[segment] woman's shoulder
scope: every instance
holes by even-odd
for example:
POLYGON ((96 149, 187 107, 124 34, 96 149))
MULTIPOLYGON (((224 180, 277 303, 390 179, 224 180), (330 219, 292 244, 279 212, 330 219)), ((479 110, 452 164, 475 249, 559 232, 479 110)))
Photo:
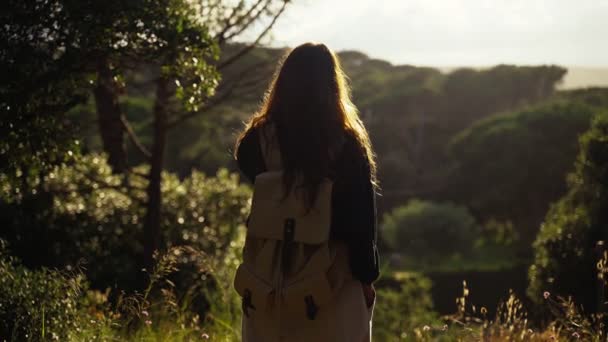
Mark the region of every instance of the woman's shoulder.
POLYGON ((242 135, 236 149, 236 160, 239 168, 247 177, 249 181, 253 182, 257 174, 264 171, 265 167, 259 141, 259 129, 255 127, 249 127, 242 135))
POLYGON ((247 150, 258 145, 259 143, 259 138, 260 132, 262 128, 261 125, 252 125, 247 128, 242 134, 239 144, 238 148, 247 150))
POLYGON ((342 140, 342 144, 341 153, 344 157, 358 159, 365 157, 365 152, 363 147, 357 136, 351 132, 344 132, 342 140))
POLYGON ((359 170, 365 170, 369 169, 369 160, 367 159, 367 155, 363 146, 355 134, 351 133, 345 132, 343 139, 342 145, 339 152, 334 160, 335 167, 339 174, 344 174, 342 175, 359 173, 359 170))
POLYGON ((237 146, 237 159, 242 156, 254 154, 261 157, 261 146, 266 144, 269 142, 274 140, 274 127, 272 123, 262 122, 261 123, 249 125, 242 134, 237 146))
POLYGON ((259 144, 259 137, 258 128, 254 127, 248 127, 242 134, 240 138, 236 147, 236 158, 238 162, 245 159, 256 151, 259 144))
POLYGON ((248 127, 243 136, 243 141, 246 140, 249 142, 259 142, 261 139, 266 140, 272 140, 275 135, 275 125, 271 122, 265 121, 248 127))

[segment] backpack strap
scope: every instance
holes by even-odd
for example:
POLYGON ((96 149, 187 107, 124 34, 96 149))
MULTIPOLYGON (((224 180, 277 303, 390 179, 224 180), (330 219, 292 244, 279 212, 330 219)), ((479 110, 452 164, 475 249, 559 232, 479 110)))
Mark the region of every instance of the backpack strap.
MULTIPOLYGON (((282 163, 278 141, 276 135, 276 126, 272 123, 268 123, 260 127, 259 138, 259 142, 261 149, 262 155, 267 171, 278 171, 282 169, 282 163)), ((335 161, 343 149, 346 144, 346 137, 341 134, 336 139, 330 147, 329 154, 331 159, 335 161)), ((333 170, 330 170, 330 178, 333 178, 333 170)))

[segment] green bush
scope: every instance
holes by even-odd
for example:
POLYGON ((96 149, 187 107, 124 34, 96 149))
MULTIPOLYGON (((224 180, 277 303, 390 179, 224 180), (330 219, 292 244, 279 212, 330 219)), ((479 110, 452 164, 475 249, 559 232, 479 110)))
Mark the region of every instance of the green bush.
POLYGON ((382 229, 383 235, 388 245, 394 250, 405 256, 433 262, 438 261, 447 256, 458 254, 464 255, 470 252, 481 231, 472 215, 463 207, 448 203, 435 203, 428 201, 412 200, 404 206, 398 207, 383 217, 382 229))
POLYGON ((69 274, 44 268, 36 271, 29 270, 21 265, 17 260, 9 256, 4 241, 0 240, 0 337, 5 341, 27 341, 66 340, 70 331, 77 329, 79 320, 78 303, 84 284, 84 278, 79 273, 69 274))
POLYGON ((577 302, 583 304, 586 309, 598 309, 597 305, 601 298, 596 298, 598 277, 596 243, 602 240, 608 242, 608 114, 604 112, 596 116, 590 129, 580 138, 580 150, 575 165, 575 170, 568 178, 568 193, 553 205, 548 212, 534 245, 535 251, 535 260, 529 271, 530 283, 527 294, 536 302, 542 301, 544 291, 565 296, 573 295, 577 302))
MULTIPOLYGON (((142 228, 145 211, 145 196, 146 179, 138 175, 146 172, 145 168, 138 168, 126 178, 120 175, 113 175, 103 155, 86 155, 71 164, 62 166, 43 176, 26 174, 21 176, 22 182, 10 181, 15 177, 0 174, 0 219, 4 225, 0 236, 8 240, 16 256, 22 259, 25 265, 32 267, 44 266, 61 268, 74 265, 84 260, 87 276, 95 288, 117 287, 126 290, 132 289, 136 282, 138 261, 142 259, 142 228)), ((209 177, 199 172, 193 171, 190 176, 182 180, 170 173, 163 173, 162 246, 166 249, 173 246, 189 246, 205 254, 208 260, 215 262, 234 262, 230 257, 238 248, 238 237, 246 219, 250 191, 248 187, 240 184, 237 176, 221 169, 215 177, 209 177)), ((190 282, 201 278, 201 273, 181 272, 186 278, 180 278, 180 285, 191 286, 190 282)), ((210 270, 215 265, 207 265, 210 270)))
MULTIPOLYGON (((200 340, 208 336, 215 341, 232 341, 240 339, 240 300, 231 285, 232 277, 226 278, 221 271, 212 275, 219 288, 205 293, 211 305, 203 317, 192 308, 192 294, 180 295, 174 282, 170 281, 171 276, 180 270, 184 262, 189 263, 186 257, 201 257, 200 253, 189 247, 173 247, 156 257, 156 264, 150 275, 150 280, 144 293, 126 294, 122 292, 115 301, 110 300, 110 288, 103 292, 89 289, 85 277, 80 271, 60 271, 43 268, 32 270, 25 267, 15 258, 8 254, 4 241, 0 239, 0 341, 16 342, 27 341, 187 341, 200 340), (152 297, 151 292, 160 292, 159 296, 152 297)), ((233 267, 227 272, 232 275, 233 267)))
POLYGON ((432 311, 433 304, 430 293, 431 285, 431 280, 417 273, 395 273, 390 280, 382 279, 378 285, 376 303, 373 320, 374 324, 372 329, 374 340, 385 341, 393 341, 400 338, 413 337, 415 329, 421 329, 426 325, 431 326, 439 322, 437 314, 432 311))

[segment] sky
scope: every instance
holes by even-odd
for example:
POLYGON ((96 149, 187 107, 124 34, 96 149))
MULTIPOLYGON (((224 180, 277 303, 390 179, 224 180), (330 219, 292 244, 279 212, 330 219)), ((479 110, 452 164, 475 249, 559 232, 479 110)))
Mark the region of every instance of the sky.
POLYGON ((486 66, 501 63, 533 65, 542 64, 555 64, 584 67, 608 67, 608 0, 292 0, 291 6, 277 22, 271 39, 274 46, 294 46, 307 41, 323 42, 334 50, 358 50, 372 57, 387 60, 395 64, 408 64, 443 67, 460 66, 486 66))

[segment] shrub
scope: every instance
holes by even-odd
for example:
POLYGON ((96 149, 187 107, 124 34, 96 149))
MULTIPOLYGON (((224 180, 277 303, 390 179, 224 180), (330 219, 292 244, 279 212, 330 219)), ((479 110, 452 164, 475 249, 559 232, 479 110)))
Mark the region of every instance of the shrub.
POLYGON ((419 340, 428 341, 534 341, 542 342, 551 341, 572 341, 577 340, 595 342, 601 342, 606 340, 606 328, 603 314, 591 315, 583 314, 578 306, 572 300, 552 295, 548 292, 543 295, 545 302, 543 306, 549 314, 544 321, 532 321, 528 313, 527 301, 523 301, 511 291, 506 299, 499 301, 495 315, 490 313, 484 306, 478 306, 468 300, 470 292, 465 282, 463 282, 463 294, 456 300, 458 307, 457 313, 444 317, 447 323, 441 330, 435 329, 428 329, 426 334, 422 333, 418 334, 419 340))
POLYGON ((393 249, 406 256, 430 262, 438 261, 444 257, 456 254, 466 254, 474 247, 474 243, 480 232, 473 216, 463 207, 448 203, 436 203, 418 200, 412 200, 405 205, 397 208, 384 216, 382 226, 383 235, 388 245, 393 249))
POLYGON ((602 113, 594 118, 591 129, 580 138, 580 150, 575 166, 575 170, 568 178, 568 193, 553 205, 548 212, 534 245, 535 251, 535 260, 529 271, 530 282, 527 294, 536 302, 541 301, 543 292, 547 291, 560 295, 573 295, 576 301, 583 304, 586 309, 599 309, 598 303, 602 298, 596 298, 598 287, 598 277, 596 247, 597 241, 608 241, 608 113, 602 113))
POLYGON ((0 336, 9 341, 18 341, 67 340, 68 332, 76 329, 79 318, 78 307, 79 298, 85 285, 84 278, 79 273, 69 274, 44 268, 36 271, 29 270, 21 265, 18 260, 9 256, 4 242, 0 239, 0 336))
POLYGON ((430 294, 431 282, 428 278, 416 273, 395 273, 392 279, 387 280, 385 279, 381 280, 378 286, 376 306, 374 310, 373 327, 372 331, 374 338, 380 341, 392 341, 398 338, 410 337, 414 336, 414 330, 421 328, 426 325, 432 325, 439 321, 436 313, 432 312, 432 300, 430 294))
POLYGON ((83 274, 78 271, 69 272, 46 269, 31 270, 21 265, 18 260, 7 253, 4 241, 0 239, 0 341, 141 341, 146 340, 169 341, 197 341, 209 336, 215 341, 231 341, 239 339, 240 301, 230 285, 231 280, 222 277, 222 271, 214 277, 219 289, 207 292, 211 308, 202 316, 191 308, 193 296, 189 295, 179 295, 174 282, 170 281, 170 277, 179 271, 184 262, 190 263, 189 258, 205 259, 204 255, 190 247, 173 247, 164 253, 156 255, 156 264, 150 275, 150 280, 144 293, 120 294, 114 302, 109 301, 109 289, 104 292, 89 290, 83 274), (151 297, 152 292, 160 292, 159 296, 151 297))
MULTIPOLYGON (((142 259, 142 229, 144 213, 146 179, 137 175, 145 172, 145 168, 138 168, 126 177, 113 175, 103 156, 97 155, 86 155, 71 164, 58 167, 46 175, 21 175, 23 182, 17 183, 5 175, 0 174, 0 218, 3 224, 3 230, 0 235, 8 239, 16 255, 22 259, 25 265, 32 267, 47 266, 60 268, 76 264, 83 258, 87 264, 86 274, 95 288, 117 287, 126 290, 132 289, 138 272, 137 261, 142 259)), ((236 241, 246 219, 250 189, 239 183, 238 176, 221 169, 214 178, 195 171, 183 180, 170 173, 163 173, 162 246, 166 249, 172 246, 189 246, 207 255, 206 259, 221 262, 233 262, 233 258, 229 258, 239 247, 236 241)), ((201 280, 201 274, 183 272, 179 284, 188 287, 196 280, 201 280)))

